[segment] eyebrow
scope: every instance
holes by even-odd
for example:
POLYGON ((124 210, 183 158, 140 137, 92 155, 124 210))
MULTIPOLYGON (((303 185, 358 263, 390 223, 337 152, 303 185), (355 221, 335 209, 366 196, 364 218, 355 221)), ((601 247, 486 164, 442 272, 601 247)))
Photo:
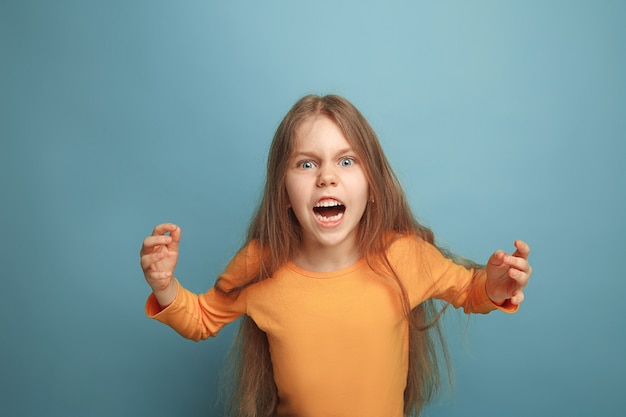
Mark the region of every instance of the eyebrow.
MULTIPOLYGON (((309 151, 305 150, 303 151, 299 151, 295 152, 292 154, 292 158, 308 157, 312 157, 315 158, 319 157, 318 153, 314 151, 309 151)), ((355 151, 350 147, 346 148, 343 148, 336 152, 336 156, 338 156, 348 154, 355 154, 355 151)))

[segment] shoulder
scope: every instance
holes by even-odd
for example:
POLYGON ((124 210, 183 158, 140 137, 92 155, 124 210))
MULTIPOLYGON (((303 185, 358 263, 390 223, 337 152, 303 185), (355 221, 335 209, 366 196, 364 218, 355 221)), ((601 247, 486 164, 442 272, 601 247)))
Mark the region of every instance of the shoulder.
POLYGON ((401 265, 405 265, 412 268, 421 267, 421 268, 428 267, 433 264, 437 264, 448 261, 443 254, 434 244, 427 241, 423 238, 413 233, 397 233, 389 237, 386 247, 385 255, 393 267, 397 269, 401 265))
POLYGON ((437 250, 433 245, 429 243, 422 238, 412 233, 397 233, 389 234, 387 239, 386 250, 387 255, 400 254, 406 253, 415 254, 416 251, 428 250, 430 248, 437 250))
POLYGON ((231 260, 226 267, 224 271, 217 279, 216 286, 219 290, 227 293, 240 290, 258 279, 260 275, 261 268, 262 250, 259 242, 255 240, 251 240, 244 245, 231 260))

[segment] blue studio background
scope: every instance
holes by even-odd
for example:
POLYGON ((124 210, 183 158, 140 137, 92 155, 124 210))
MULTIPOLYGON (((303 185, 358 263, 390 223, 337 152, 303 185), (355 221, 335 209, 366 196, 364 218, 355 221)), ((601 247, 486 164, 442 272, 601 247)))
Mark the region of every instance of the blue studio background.
POLYGON ((452 314, 448 328, 456 375, 455 391, 438 399, 424 414, 428 416, 623 416, 623 377, 626 372, 626 321, 621 307, 626 289, 623 268, 626 228, 626 79, 626 3, 619 1, 297 2, 209 1, 1 1, 0 6, 0 216, 2 220, 0 302, 0 416, 203 416, 220 414, 217 394, 222 366, 237 326, 228 326, 217 339, 194 344, 144 316, 143 307, 149 291, 139 268, 139 245, 157 222, 172 221, 183 227, 183 239, 177 276, 191 291, 205 291, 242 243, 249 219, 260 197, 268 145, 281 118, 298 98, 307 93, 338 93, 350 99, 371 122, 404 185, 416 213, 454 251, 482 262, 498 247, 511 251, 513 239, 522 238, 531 243, 534 274, 519 314, 473 317, 469 324, 452 314))

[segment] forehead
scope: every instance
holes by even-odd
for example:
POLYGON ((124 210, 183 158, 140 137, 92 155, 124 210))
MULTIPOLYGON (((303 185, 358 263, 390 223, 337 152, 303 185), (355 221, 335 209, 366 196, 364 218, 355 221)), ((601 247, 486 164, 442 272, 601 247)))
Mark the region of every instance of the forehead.
POLYGON ((323 115, 316 115, 306 119, 296 128, 293 140, 293 148, 294 152, 299 152, 309 150, 325 150, 352 148, 350 142, 337 124, 330 117, 323 115))

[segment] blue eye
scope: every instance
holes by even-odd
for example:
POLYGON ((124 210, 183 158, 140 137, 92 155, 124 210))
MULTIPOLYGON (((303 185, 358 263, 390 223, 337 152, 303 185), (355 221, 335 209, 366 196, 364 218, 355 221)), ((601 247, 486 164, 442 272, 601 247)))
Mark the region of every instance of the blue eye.
POLYGON ((310 169, 314 167, 314 166, 313 162, 309 161, 304 161, 300 163, 300 167, 304 169, 310 169))
POLYGON ((354 162, 355 161, 351 158, 344 158, 340 161, 340 165, 346 167, 351 166, 354 162))

